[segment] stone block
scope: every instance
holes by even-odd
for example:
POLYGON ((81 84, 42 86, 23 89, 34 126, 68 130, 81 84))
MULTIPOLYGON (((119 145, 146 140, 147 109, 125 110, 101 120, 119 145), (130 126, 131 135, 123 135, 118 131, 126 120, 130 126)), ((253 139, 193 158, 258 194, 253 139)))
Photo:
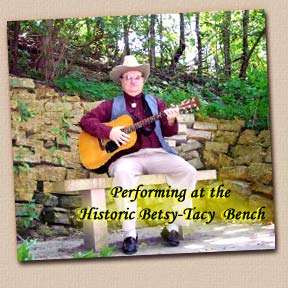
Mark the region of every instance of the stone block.
POLYGON ((254 183, 260 183, 268 185, 266 184, 272 184, 272 166, 271 164, 263 163, 252 163, 248 168, 248 172, 249 180, 254 183))
POLYGON ((252 184, 250 188, 252 192, 259 193, 261 193, 269 196, 273 196, 273 187, 271 186, 266 185, 258 183, 253 183, 255 184, 252 184))
MULTIPOLYGON (((21 174, 18 176, 19 175, 14 175, 14 184, 15 200, 18 201, 31 201, 33 198, 34 194, 37 189, 37 181, 34 180, 29 177, 25 177, 27 176, 25 174, 21 174)), ((30 171, 28 175, 30 176, 30 171)))
POLYGON ((188 161, 188 163, 197 169, 201 169, 205 166, 204 165, 200 159, 201 158, 195 158, 193 159, 188 161))
POLYGON ((46 111, 57 112, 63 111, 61 112, 70 111, 72 110, 72 104, 67 102, 65 103, 60 102, 62 101, 57 101, 53 102, 47 102, 45 106, 45 109, 46 111))
POLYGON ((45 103, 48 101, 46 100, 36 100, 34 101, 29 103, 29 108, 30 112, 34 113, 36 118, 38 115, 42 115, 45 111, 45 107, 44 109, 45 103))
POLYGON ((195 118, 194 114, 190 113, 192 114, 180 114, 177 118, 178 123, 181 123, 186 124, 187 128, 191 128, 195 120, 195 118))
POLYGON ((18 104, 16 100, 11 100, 10 103, 10 107, 12 111, 17 109, 18 104))
POLYGON ((271 139, 270 130, 263 130, 259 133, 258 138, 258 143, 260 143, 263 147, 268 148, 270 145, 271 147, 271 139))
POLYGON ((193 125, 193 129, 198 130, 204 130, 213 131, 217 130, 217 124, 215 123, 205 122, 195 121, 193 125))
POLYGON ((37 117, 34 118, 29 118, 27 122, 19 122, 19 126, 21 130, 23 130, 28 134, 26 135, 36 134, 40 133, 42 131, 43 127, 45 124, 46 123, 37 117))
POLYGON ((167 140, 171 140, 176 141, 176 146, 182 144, 180 143, 185 143, 187 139, 187 135, 178 135, 179 134, 169 137, 164 138, 167 140))
POLYGON ((176 141, 171 139, 167 139, 166 141, 170 147, 174 147, 172 148, 176 147, 176 141))
POLYGON ((230 122, 232 123, 219 123, 218 125, 218 129, 220 130, 229 131, 240 132, 241 130, 241 125, 240 123, 236 123, 232 121, 230 122))
POLYGON ((43 209, 42 215, 43 221, 49 224, 56 224, 69 225, 71 224, 69 212, 68 210, 62 208, 52 207, 47 207, 43 209))
POLYGON ((187 129, 187 139, 192 139, 202 141, 207 141, 211 140, 212 134, 210 131, 204 131, 191 129, 187 129))
POLYGON ((44 194, 48 194, 52 192, 54 192, 54 182, 47 181, 43 181, 43 192, 44 194))
POLYGON ((246 145, 254 145, 258 142, 258 138, 255 131, 250 129, 247 129, 240 133, 240 135, 237 143, 239 144, 246 145))
POLYGON ((102 101, 97 101, 95 102, 83 102, 84 113, 85 113, 89 112, 97 107, 102 101))
POLYGON ((248 165, 254 162, 259 162, 259 163, 263 162, 265 155, 265 151, 260 146, 246 145, 237 145, 231 149, 232 156, 234 159, 234 163, 237 165, 247 164, 248 165))
POLYGON ((77 110, 73 110, 73 118, 72 116, 70 120, 70 117, 68 121, 70 123, 68 124, 74 125, 78 124, 80 121, 82 117, 84 112, 83 109, 79 109, 77 110))
POLYGON ((40 166, 31 167, 29 174, 32 179, 40 181, 52 181, 57 182, 62 181, 65 179, 66 175, 66 168, 62 167, 56 167, 45 165, 38 165, 40 166))
POLYGON ((228 131, 219 130, 218 132, 217 130, 213 137, 213 141, 218 142, 229 143, 227 144, 235 145, 237 141, 238 137, 238 132, 234 132, 228 131))
POLYGON ((244 166, 234 166, 232 167, 224 167, 219 169, 219 175, 218 173, 219 179, 224 179, 237 180, 249 182, 248 171, 248 167, 244 166))
POLYGON ((225 143, 217 142, 206 142, 205 145, 205 150, 210 151, 221 153, 227 153, 229 148, 229 144, 225 143))
POLYGON ((9 76, 9 86, 12 88, 19 88, 30 89, 34 89, 35 87, 34 81, 32 79, 26 78, 21 78, 9 76))
POLYGON ((61 97, 62 102, 80 102, 81 100, 81 98, 77 95, 72 96, 68 95, 65 95, 61 97))
POLYGON ((36 193, 35 195, 35 199, 36 203, 42 204, 43 205, 47 207, 56 207, 58 204, 58 197, 54 195, 50 194, 36 193))
POLYGON ((205 161, 205 164, 207 168, 217 168, 228 167, 233 166, 233 159, 230 157, 222 153, 211 151, 206 151, 206 149, 203 153, 203 157, 205 161))
POLYGON ((196 140, 189 139, 191 140, 188 141, 190 142, 186 144, 182 144, 181 147, 181 151, 186 152, 192 151, 198 149, 202 148, 202 144, 196 140))
POLYGON ((178 135, 186 135, 187 133, 187 125, 183 123, 179 123, 178 126, 178 135))
POLYGON ((195 151, 183 152, 182 152, 178 155, 180 156, 187 161, 190 160, 197 158, 201 159, 200 158, 199 154, 198 152, 194 150, 195 151))
POLYGON ((75 195, 59 195, 58 200, 58 205, 59 207, 72 209, 76 208, 81 207, 82 202, 81 201, 81 196, 75 195))
POLYGON ((223 181, 225 188, 226 188, 230 189, 232 192, 233 193, 235 192, 241 195, 241 196, 248 197, 251 195, 251 190, 249 189, 250 185, 250 183, 249 182, 239 181, 229 180, 225 180, 223 181))
POLYGON ((74 169, 67 169, 67 172, 66 179, 84 179, 89 177, 89 172, 88 170, 80 169, 82 170, 74 169))
POLYGON ((13 91, 11 93, 11 100, 20 101, 24 102, 29 106, 31 102, 35 101, 36 97, 35 93, 31 93, 25 89, 20 89, 20 88, 18 89, 13 89, 13 91))
POLYGON ((266 152, 265 159, 264 161, 267 163, 272 163, 272 156, 271 147, 269 147, 266 152))
POLYGON ((37 87, 35 90, 37 97, 37 99, 41 99, 50 98, 52 101, 55 98, 59 99, 60 96, 59 93, 56 92, 55 89, 51 88, 48 87, 43 85, 44 86, 37 87))

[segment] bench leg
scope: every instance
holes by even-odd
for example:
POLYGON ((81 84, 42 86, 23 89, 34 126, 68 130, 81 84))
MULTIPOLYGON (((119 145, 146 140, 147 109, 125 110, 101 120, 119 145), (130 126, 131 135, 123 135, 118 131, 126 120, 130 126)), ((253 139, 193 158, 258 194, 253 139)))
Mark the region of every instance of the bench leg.
MULTIPOLYGON (((84 243, 84 247, 89 250, 93 249, 95 251, 100 251, 104 249, 104 248, 108 246, 107 220, 83 220, 84 243)), ((83 207, 88 208, 93 207, 98 208, 98 211, 106 211, 106 204, 105 189, 90 189, 92 190, 83 191, 82 196, 82 203, 83 207)))

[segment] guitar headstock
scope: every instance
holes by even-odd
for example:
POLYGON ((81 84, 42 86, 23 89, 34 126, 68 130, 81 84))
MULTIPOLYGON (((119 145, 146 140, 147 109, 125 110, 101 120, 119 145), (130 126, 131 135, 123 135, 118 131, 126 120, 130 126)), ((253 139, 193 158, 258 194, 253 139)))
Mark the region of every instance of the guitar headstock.
POLYGON ((187 101, 181 102, 178 106, 180 111, 181 110, 188 110, 192 111, 197 109, 200 105, 199 99, 196 97, 194 97, 189 100, 185 100, 187 101))

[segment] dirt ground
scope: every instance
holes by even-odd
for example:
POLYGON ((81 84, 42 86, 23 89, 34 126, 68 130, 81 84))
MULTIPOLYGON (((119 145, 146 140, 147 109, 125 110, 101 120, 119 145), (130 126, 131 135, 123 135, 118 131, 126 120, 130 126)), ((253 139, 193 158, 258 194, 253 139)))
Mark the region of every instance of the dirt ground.
MULTIPOLYGON (((138 229, 138 252, 131 257, 145 255, 176 254, 218 252, 258 250, 271 250, 275 249, 275 233, 274 224, 269 224, 265 225, 259 224, 238 224, 216 223, 207 225, 199 224, 194 224, 192 230, 186 231, 185 238, 178 247, 167 247, 163 246, 160 235, 162 227, 159 226, 155 227, 138 229)), ((44 240, 38 240, 31 250, 32 255, 34 260, 71 259, 75 254, 88 252, 84 247, 83 233, 79 232, 69 236, 56 237, 44 240)), ((121 252, 122 238, 122 234, 120 230, 109 233, 109 247, 114 246, 115 249, 111 257, 126 256, 121 252)))

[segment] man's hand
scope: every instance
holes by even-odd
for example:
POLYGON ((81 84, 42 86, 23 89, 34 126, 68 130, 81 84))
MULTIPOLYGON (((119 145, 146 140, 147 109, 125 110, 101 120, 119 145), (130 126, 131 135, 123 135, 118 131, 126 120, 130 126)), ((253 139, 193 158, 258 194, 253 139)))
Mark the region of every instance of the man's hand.
POLYGON ((125 144, 129 141, 130 137, 131 136, 120 130, 124 128, 124 126, 116 126, 118 127, 113 127, 109 135, 109 139, 115 142, 119 147, 123 144, 125 144))
POLYGON ((164 111, 167 116, 168 124, 168 125, 172 126, 174 124, 176 119, 179 114, 179 107, 173 105, 172 107, 165 110, 164 111))

